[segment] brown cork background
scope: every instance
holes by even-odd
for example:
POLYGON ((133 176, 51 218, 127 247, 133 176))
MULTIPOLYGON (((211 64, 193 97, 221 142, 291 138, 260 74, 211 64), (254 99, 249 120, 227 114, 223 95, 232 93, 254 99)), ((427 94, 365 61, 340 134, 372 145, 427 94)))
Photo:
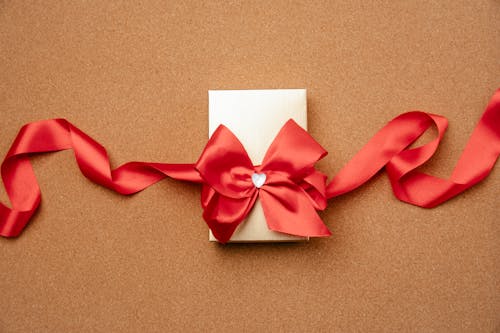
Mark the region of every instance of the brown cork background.
MULTIPOLYGON (((207 242, 208 230, 202 219, 198 186, 167 179, 134 196, 125 197, 91 183, 79 172, 71 150, 32 158, 43 195, 42 207, 19 239, 0 239, 0 332, 194 332, 198 331, 289 332, 500 332, 500 169, 498 165, 484 182, 439 207, 428 210, 405 204, 394 198, 384 172, 358 190, 331 201, 328 209, 320 214, 334 235, 300 244, 245 244, 224 246, 207 242)), ((133 160, 165 162, 195 162, 206 142, 208 130, 208 89, 308 88, 309 131, 330 153, 318 167, 333 176, 371 136, 391 118, 404 111, 419 109, 448 116, 451 125, 436 156, 422 170, 447 178, 494 90, 500 86, 500 1, 345 1, 305 2, 267 1, 258 2, 142 1, 134 2, 102 1, 0 1, 0 152, 4 156, 19 128, 26 122, 64 116, 107 148, 114 166, 133 160)), ((8 201, 2 186, 0 200, 8 201)))

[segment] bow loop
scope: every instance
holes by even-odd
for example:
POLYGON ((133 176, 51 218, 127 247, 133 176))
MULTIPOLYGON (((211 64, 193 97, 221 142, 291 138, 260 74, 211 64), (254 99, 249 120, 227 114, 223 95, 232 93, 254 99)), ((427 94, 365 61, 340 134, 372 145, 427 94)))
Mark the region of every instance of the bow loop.
POLYGON ((251 176, 254 171, 254 167, 247 153, 241 143, 231 131, 223 125, 220 125, 212 135, 195 166, 198 171, 204 180, 204 182, 212 187, 219 193, 227 197, 236 199, 243 198, 250 196, 255 189, 252 182, 251 176))
POLYGON ((314 168, 314 164, 326 155, 327 151, 317 142, 307 132, 290 118, 281 129, 271 144, 266 153, 260 168, 263 171, 274 170, 288 173, 291 178, 301 178, 310 173, 314 168))

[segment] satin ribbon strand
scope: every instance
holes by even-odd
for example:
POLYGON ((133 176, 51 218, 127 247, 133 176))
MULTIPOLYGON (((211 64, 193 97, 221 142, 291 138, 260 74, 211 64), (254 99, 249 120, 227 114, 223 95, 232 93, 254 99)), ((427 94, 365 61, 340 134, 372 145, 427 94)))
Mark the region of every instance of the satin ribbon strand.
POLYGON ((35 122, 23 126, 14 141, 1 167, 1 173, 7 194, 11 202, 12 209, 0 202, 0 235, 6 237, 13 237, 18 236, 38 207, 41 200, 41 192, 30 162, 28 157, 34 154, 73 149, 79 168, 86 177, 96 183, 122 194, 130 194, 138 192, 168 176, 175 179, 201 183, 202 180, 192 164, 176 164, 133 162, 127 163, 113 170, 111 168, 106 150, 98 143, 73 125, 65 119, 54 119, 35 122))
POLYGON ((414 170, 430 159, 436 150, 442 138, 447 127, 447 120, 441 116, 417 111, 406 113, 396 117, 378 132, 336 175, 327 186, 326 194, 329 199, 348 192, 362 185, 385 166, 395 196, 402 201, 415 205, 427 208, 432 208, 450 199, 476 184, 489 174, 500 154, 500 88, 492 97, 471 136, 449 179, 443 179, 414 170), (407 148, 422 135, 431 125, 435 125, 438 130, 438 136, 430 142, 420 147, 407 148))

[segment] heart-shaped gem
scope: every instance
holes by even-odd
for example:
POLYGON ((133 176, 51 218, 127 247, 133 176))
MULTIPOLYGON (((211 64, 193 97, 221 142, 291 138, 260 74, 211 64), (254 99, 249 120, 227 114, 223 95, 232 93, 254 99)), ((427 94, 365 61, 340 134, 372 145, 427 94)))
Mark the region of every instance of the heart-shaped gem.
POLYGON ((260 188, 265 182, 266 180, 266 174, 264 173, 253 173, 251 179, 252 177, 252 181, 256 188, 260 188))

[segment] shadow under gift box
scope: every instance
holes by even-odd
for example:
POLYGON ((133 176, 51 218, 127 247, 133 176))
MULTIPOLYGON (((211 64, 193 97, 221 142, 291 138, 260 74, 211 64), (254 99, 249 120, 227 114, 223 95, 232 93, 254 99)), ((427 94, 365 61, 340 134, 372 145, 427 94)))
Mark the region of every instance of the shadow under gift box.
MULTIPOLYGON (((253 164, 260 165, 268 148, 282 127, 289 119, 293 119, 298 125, 307 130, 307 98, 305 89, 271 89, 267 90, 209 90, 209 138, 221 123, 232 131, 240 141, 246 150, 253 164)), ((260 201, 258 197, 254 206, 248 216, 236 229, 229 242, 276 242, 301 241, 308 240, 308 237, 300 237, 277 232, 268 229, 260 201)), ((213 234, 209 230, 209 241, 217 241, 213 234)))

